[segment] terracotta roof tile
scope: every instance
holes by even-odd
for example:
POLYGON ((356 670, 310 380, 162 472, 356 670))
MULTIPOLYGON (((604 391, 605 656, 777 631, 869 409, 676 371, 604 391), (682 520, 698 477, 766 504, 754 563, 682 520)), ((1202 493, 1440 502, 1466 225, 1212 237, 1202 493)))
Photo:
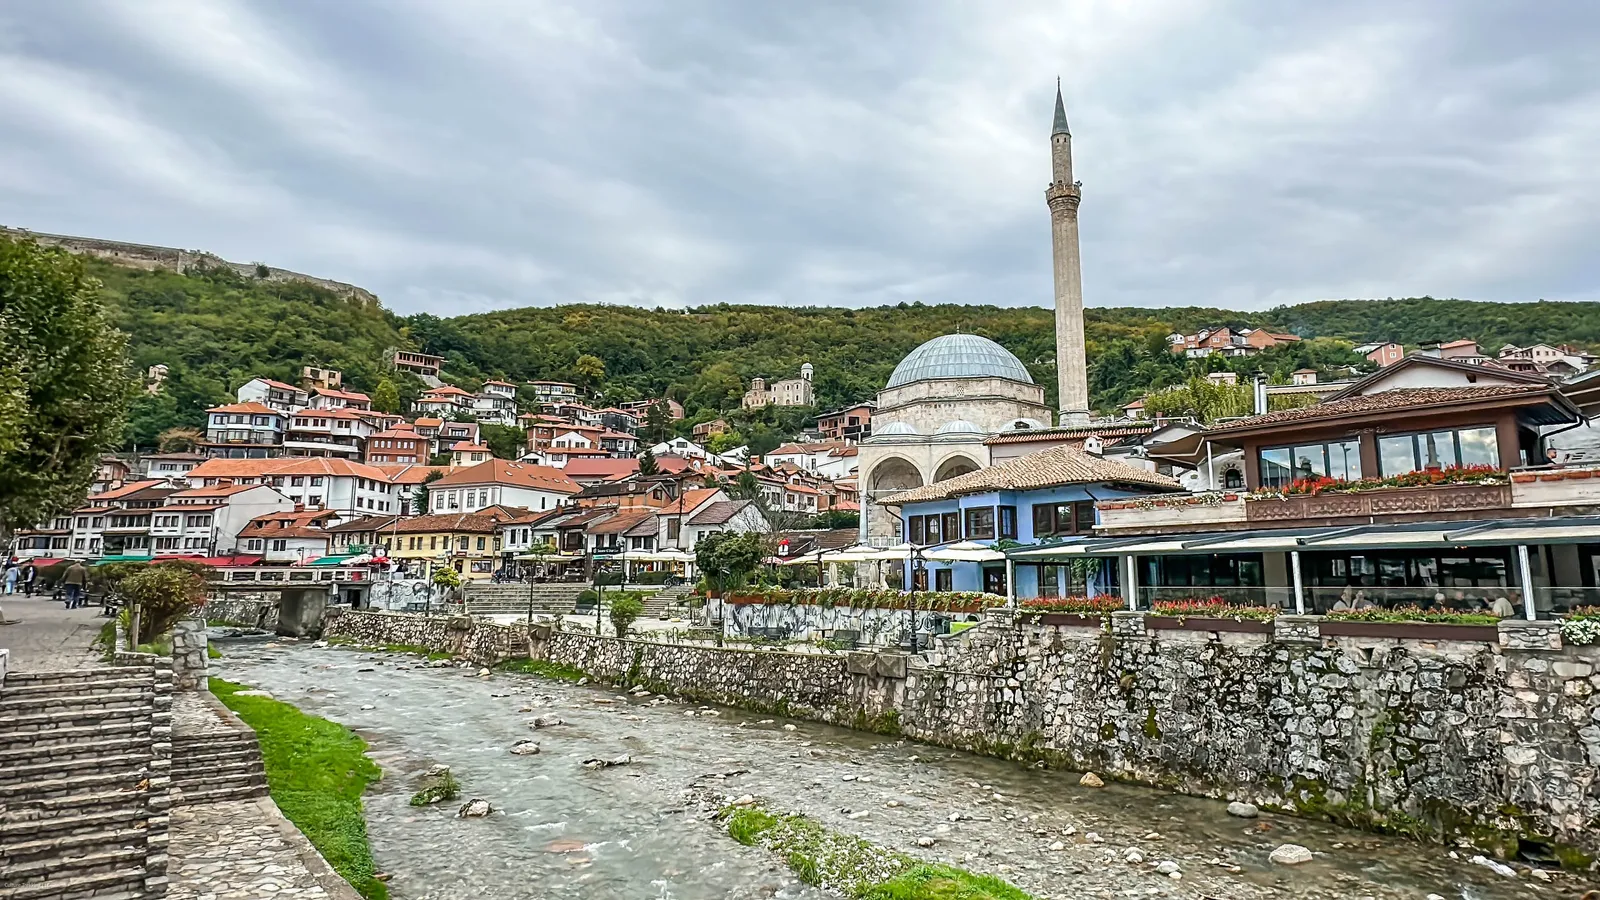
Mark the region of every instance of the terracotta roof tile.
POLYGON ((1548 393, 1552 388, 1548 383, 1522 385, 1490 385, 1420 388, 1397 388, 1367 395, 1360 395, 1301 408, 1280 410, 1229 422, 1211 430, 1213 435, 1277 424, 1428 407, 1437 405, 1528 394, 1548 393))
POLYGON ((460 469, 433 482, 433 486, 448 487, 459 485, 500 484, 518 486, 564 494, 575 494, 581 488, 558 469, 534 464, 513 462, 494 458, 477 465, 460 469))
POLYGON ((644 520, 654 520, 655 514, 653 510, 635 510, 620 512, 602 521, 593 524, 586 528, 586 532, 592 534, 621 534, 625 533, 644 520))
POLYGON ((234 413, 256 415, 263 415, 282 416, 283 413, 257 402, 252 401, 248 402, 228 404, 208 409, 208 413, 234 413))
POLYGON ((341 459, 322 457, 288 457, 263 459, 211 459, 191 470, 186 476, 193 481, 207 478, 252 477, 287 475, 319 475, 357 477, 383 482, 388 482, 387 474, 376 467, 341 459))
POLYGON ((393 527, 393 532, 403 534, 457 532, 486 533, 494 532, 496 525, 489 516, 474 514, 433 514, 403 519, 393 527))
POLYGON ((1010 431, 993 436, 983 441, 987 445, 1018 443, 1045 440, 1084 438, 1090 436, 1105 438, 1121 438, 1146 434, 1154 430, 1155 424, 1151 422, 1120 422, 1115 424, 1056 427, 1010 431))
POLYGON ((958 496, 999 491, 1034 490, 1058 485, 1106 482, 1143 485, 1165 489, 1178 489, 1181 485, 1176 480, 1144 469, 1087 454, 1071 446, 1059 446, 883 498, 881 502, 890 505, 947 499, 958 496))
POLYGON ((691 517, 688 524, 693 525, 718 525, 725 524, 730 521, 741 512, 748 507, 754 506, 754 501, 748 500, 730 500, 711 503, 691 517))

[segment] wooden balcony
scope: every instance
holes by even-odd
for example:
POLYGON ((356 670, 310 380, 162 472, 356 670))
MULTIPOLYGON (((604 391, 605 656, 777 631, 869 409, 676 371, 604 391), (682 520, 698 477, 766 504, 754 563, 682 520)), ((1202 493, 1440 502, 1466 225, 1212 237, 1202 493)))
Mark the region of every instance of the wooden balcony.
POLYGON ((1385 488, 1353 493, 1327 493, 1319 495, 1296 495, 1283 498, 1248 500, 1245 504, 1247 521, 1273 527, 1281 524, 1314 522, 1335 523, 1343 520, 1398 516, 1436 517, 1444 519, 1473 518, 1472 513, 1503 511, 1511 506, 1511 485, 1446 484, 1401 488, 1385 488))

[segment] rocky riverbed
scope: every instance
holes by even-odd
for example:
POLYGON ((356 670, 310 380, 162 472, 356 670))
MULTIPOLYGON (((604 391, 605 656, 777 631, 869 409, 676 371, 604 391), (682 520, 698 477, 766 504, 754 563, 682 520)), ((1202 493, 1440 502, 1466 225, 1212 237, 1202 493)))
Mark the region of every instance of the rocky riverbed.
POLYGON ((825 895, 797 881, 771 854, 732 842, 706 815, 723 798, 757 798, 771 809, 803 813, 833 828, 909 854, 1002 876, 1040 898, 1337 898, 1341 900, 1492 900, 1576 898, 1584 889, 1564 875, 1545 882, 1518 863, 1510 877, 1471 861, 1472 853, 1359 833, 1289 817, 1229 815, 1225 804, 1125 786, 1086 787, 1070 773, 1032 771, 1009 763, 850 731, 524 675, 492 674, 409 657, 288 643, 227 643, 215 674, 246 682, 362 733, 386 777, 368 798, 369 831, 377 861, 392 877, 393 896, 407 900, 484 896, 500 898, 817 898, 825 895), (418 809, 407 804, 428 768, 447 764, 462 785, 461 801, 418 809), (1291 867, 1268 859, 1286 843, 1306 847, 1312 859, 1291 867), (471 797, 489 801, 495 812, 484 818, 457 818, 457 807, 471 797), (532 739, 539 752, 509 752, 532 739))

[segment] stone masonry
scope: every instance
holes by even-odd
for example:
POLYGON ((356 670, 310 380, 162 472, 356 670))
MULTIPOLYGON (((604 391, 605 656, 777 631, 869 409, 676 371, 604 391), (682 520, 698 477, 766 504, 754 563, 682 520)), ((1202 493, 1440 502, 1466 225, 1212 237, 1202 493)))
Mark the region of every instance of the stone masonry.
POLYGON ((1510 856, 1518 849, 1554 853, 1569 867, 1586 868, 1600 849, 1600 782, 1600 648, 1561 648, 1547 626, 1502 628, 1499 642, 1322 636, 1315 617, 1284 617, 1272 633, 1157 628, 1140 613, 1118 613, 1105 625, 1049 625, 999 609, 982 626, 942 640, 927 655, 793 653, 624 640, 470 619, 330 611, 324 635, 369 644, 422 647, 486 663, 528 656, 581 669, 592 676, 698 699, 888 733, 1017 760, 1097 772, 1107 777, 1203 796, 1238 800, 1357 826, 1455 841, 1510 856))

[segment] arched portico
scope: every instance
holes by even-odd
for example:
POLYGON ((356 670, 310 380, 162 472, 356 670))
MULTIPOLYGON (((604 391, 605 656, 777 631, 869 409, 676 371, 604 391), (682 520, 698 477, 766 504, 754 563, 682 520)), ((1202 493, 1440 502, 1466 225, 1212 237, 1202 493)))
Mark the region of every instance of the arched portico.
POLYGON ((981 467, 975 460, 963 453, 954 453, 941 460, 934 469, 933 483, 942 481, 977 470, 981 467))
POLYGON ((927 483, 922 471, 911 461, 897 455, 890 455, 880 460, 867 472, 863 481, 864 492, 862 505, 862 538, 876 537, 891 538, 898 536, 899 522, 876 503, 881 499, 895 493, 920 487, 927 483))

